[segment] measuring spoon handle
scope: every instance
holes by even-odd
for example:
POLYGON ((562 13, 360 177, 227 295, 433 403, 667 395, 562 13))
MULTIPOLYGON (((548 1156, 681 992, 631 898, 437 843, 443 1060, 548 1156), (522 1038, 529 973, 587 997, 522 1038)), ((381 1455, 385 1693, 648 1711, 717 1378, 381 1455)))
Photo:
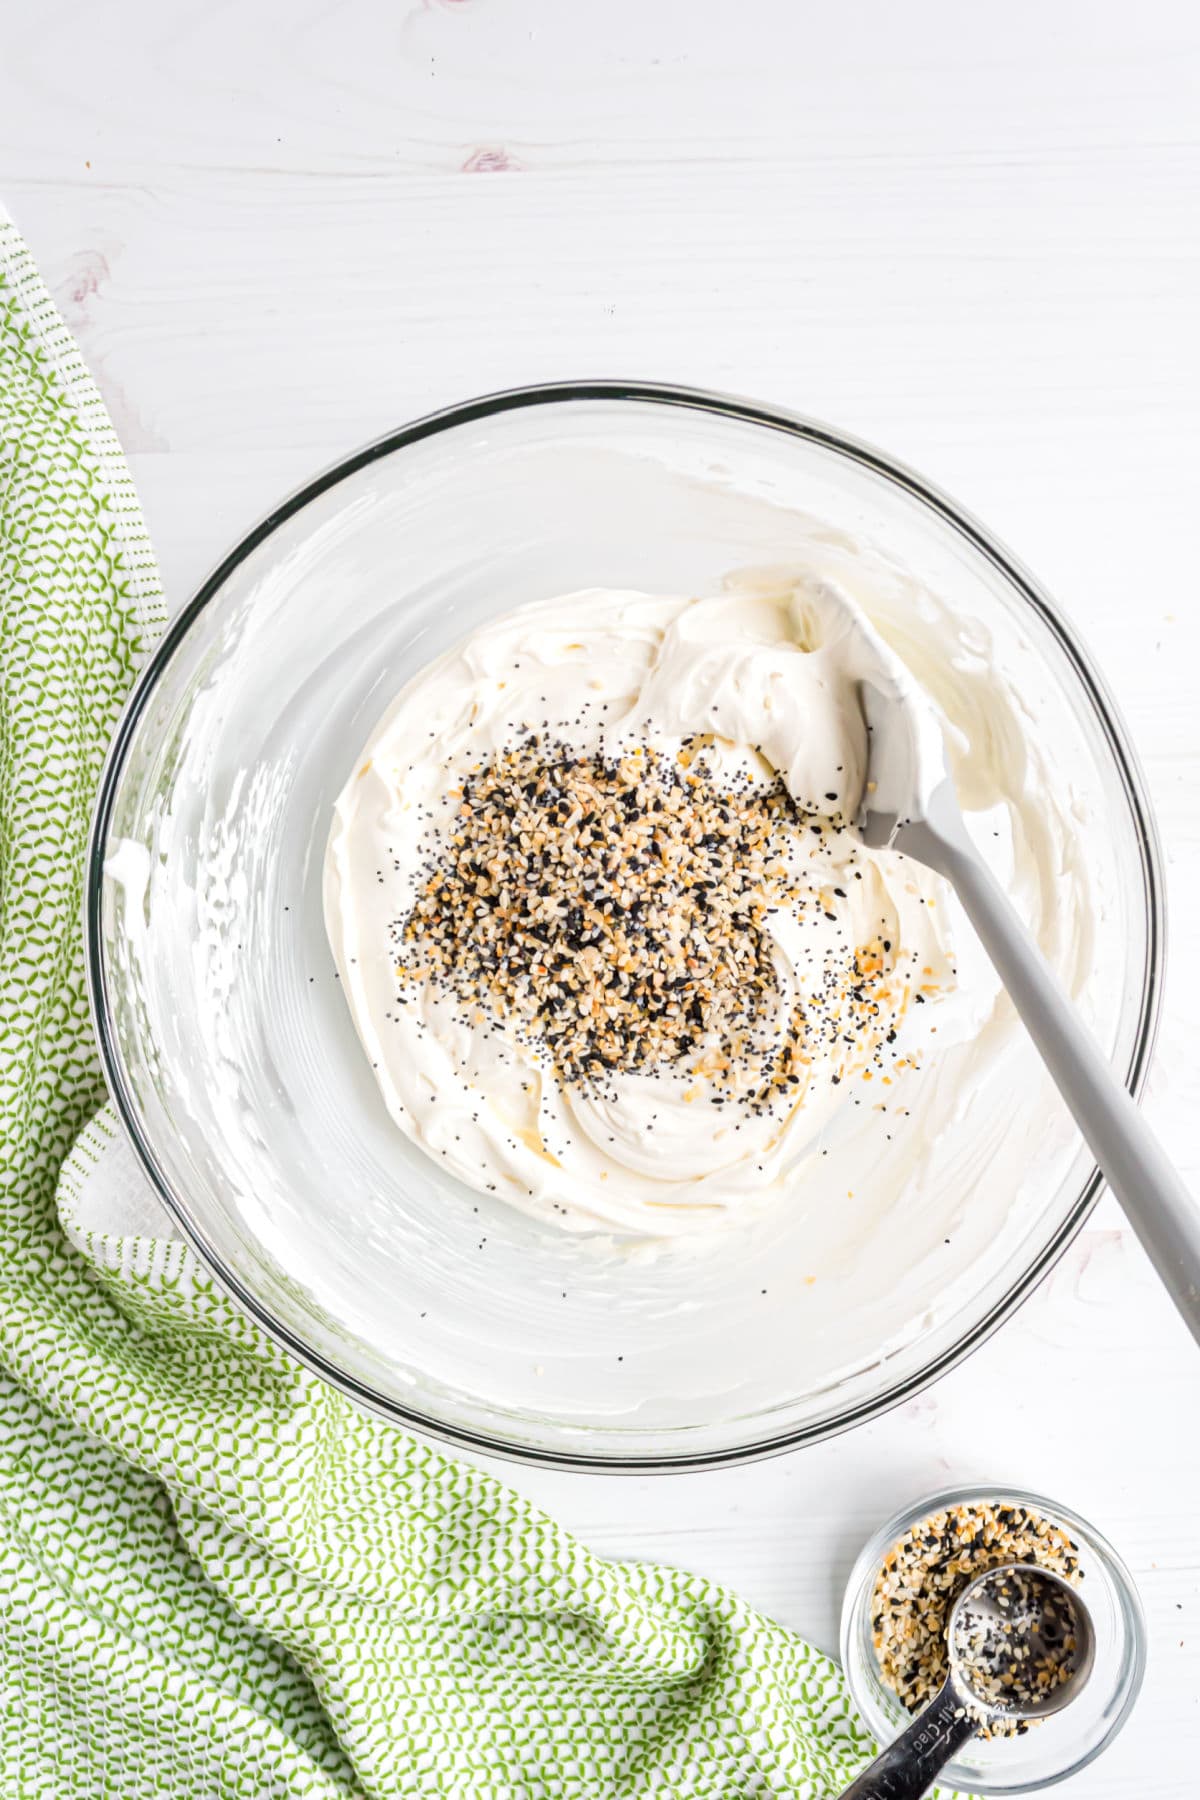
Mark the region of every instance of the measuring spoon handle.
POLYGON ((840 1800, 920 1800, 946 1764, 975 1733, 976 1723, 966 1712, 950 1678, 930 1704, 845 1790, 840 1800))

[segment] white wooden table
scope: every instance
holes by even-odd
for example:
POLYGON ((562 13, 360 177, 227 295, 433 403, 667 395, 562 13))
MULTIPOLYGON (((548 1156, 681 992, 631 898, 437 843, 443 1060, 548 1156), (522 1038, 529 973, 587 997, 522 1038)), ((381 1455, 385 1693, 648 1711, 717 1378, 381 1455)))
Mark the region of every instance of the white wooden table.
MULTIPOLYGON (((949 0, 816 6, 803 0, 606 0, 363 0, 354 4, 46 0, 8 13, 0 62, 0 184, 96 374, 134 468, 173 603, 278 494, 349 447, 437 404, 514 383, 575 375, 629 374, 744 391, 823 417, 890 448, 962 499, 1020 551, 1079 622, 1114 684, 1148 769, 1169 861, 1174 948, 1150 1113, 1198 1191, 1200 965, 1191 944, 1200 882, 1200 597, 1197 592, 1200 18, 1190 0, 1009 0, 1002 12, 949 0)), ((1177 1799, 1200 1792, 1200 1360, 1109 1202, 1041 1290, 971 1362, 892 1416, 823 1447, 725 1474, 623 1481, 513 1470, 508 1476, 609 1554, 677 1560, 739 1586, 760 1606, 829 1647, 850 1557, 883 1510, 936 1483, 990 1472, 1059 1495, 1107 1529, 1139 1577, 1152 1635, 1149 1683, 1134 1718, 1108 1756, 1063 1789, 1064 1800, 1177 1799)))

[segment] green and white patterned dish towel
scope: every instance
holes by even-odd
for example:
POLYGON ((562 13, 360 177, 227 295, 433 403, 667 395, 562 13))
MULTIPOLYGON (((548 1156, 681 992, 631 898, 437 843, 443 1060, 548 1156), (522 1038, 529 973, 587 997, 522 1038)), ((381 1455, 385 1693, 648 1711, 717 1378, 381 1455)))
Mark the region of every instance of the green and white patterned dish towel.
POLYGON ((6 1800, 266 1799, 277 1796, 470 1796, 472 1800, 599 1800, 619 1796, 834 1796, 868 1751, 835 1665, 723 1589, 674 1569, 603 1562, 494 1479, 364 1415, 269 1343, 228 1304, 158 1209, 108 1113, 86 1007, 79 924, 85 835, 102 757, 126 691, 163 618, 159 584, 136 496, 103 404, 13 225, 0 217, 0 927, 0 1158, 0 1795, 6 1800))

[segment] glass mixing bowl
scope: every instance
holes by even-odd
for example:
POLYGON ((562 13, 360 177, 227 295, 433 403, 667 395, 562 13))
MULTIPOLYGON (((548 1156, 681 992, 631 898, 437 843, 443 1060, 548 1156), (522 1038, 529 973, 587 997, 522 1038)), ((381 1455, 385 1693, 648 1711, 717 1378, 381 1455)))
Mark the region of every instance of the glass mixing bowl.
MULTIPOLYGON (((937 1256, 883 1207, 871 1248, 893 1270, 888 1333, 807 1269, 799 1191, 710 1255, 677 1246, 658 1256, 632 1256, 611 1241, 556 1232, 445 1177, 389 1120, 339 992, 322 924, 321 869, 332 804, 375 720, 405 680, 490 613, 592 585, 703 593, 740 565, 788 560, 788 520, 804 514, 834 541, 870 539, 982 627, 1090 827, 1086 859, 1101 900, 1084 1009, 1132 1090, 1141 1088, 1152 1044, 1161 982, 1162 886, 1152 818, 1124 729, 1076 637, 1030 575, 959 509, 885 456, 805 421, 738 400, 653 386, 589 383, 524 390, 472 402, 411 425, 353 455, 286 500, 231 553, 172 623, 131 698, 101 784, 87 879, 88 967, 110 1090, 146 1171, 176 1222, 222 1283, 272 1335, 334 1383, 395 1419, 488 1450, 563 1464, 640 1469, 716 1464, 818 1439, 894 1404, 956 1362, 1014 1309, 1081 1226, 1100 1179, 1025 1045, 1024 1101, 1012 1098, 1013 1062, 974 1101, 1025 1134, 1031 1147, 1017 1193, 999 1163, 971 1175, 973 1216, 998 1220, 950 1285, 937 1256)), ((952 1184, 961 1173, 933 1147, 927 1179, 952 1184)))
POLYGON ((1077 1549, 1082 1576, 1081 1595, 1088 1606, 1096 1639, 1093 1671, 1075 1702, 1017 1739, 972 1739, 942 1773, 940 1786, 983 1796, 1036 1792, 1077 1773, 1103 1751, 1123 1725, 1140 1691, 1146 1666, 1147 1638, 1141 1603, 1129 1571, 1106 1539, 1079 1515, 1043 1497, 1003 1485, 976 1485, 937 1493, 913 1505, 882 1526, 861 1551, 848 1582, 841 1619, 841 1658, 856 1708, 878 1743, 888 1744, 910 1723, 910 1716, 882 1680, 873 1646, 871 1604, 876 1577, 884 1556, 901 1537, 929 1516, 966 1504, 1020 1505, 1061 1525, 1077 1549))

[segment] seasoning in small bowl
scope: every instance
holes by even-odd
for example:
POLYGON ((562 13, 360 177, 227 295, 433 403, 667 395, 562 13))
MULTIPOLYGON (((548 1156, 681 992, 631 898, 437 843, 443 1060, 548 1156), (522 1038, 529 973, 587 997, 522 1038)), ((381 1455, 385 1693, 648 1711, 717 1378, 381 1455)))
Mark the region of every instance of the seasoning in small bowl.
MULTIPOLYGON (((946 1634, 951 1609, 966 1585, 990 1568, 1009 1563, 1036 1564, 1074 1584, 1082 1580, 1078 1548, 1064 1526, 1023 1504, 975 1501, 941 1509, 915 1523, 887 1550, 877 1573, 871 1599, 872 1642, 883 1679, 909 1712, 916 1713, 938 1693, 948 1672, 946 1634)), ((1029 1728, 1025 1722, 994 1723, 990 1735, 1018 1734, 1029 1728)))
MULTIPOLYGON (((989 1719, 988 1735, 975 1734, 946 1767, 940 1778, 947 1788, 984 1796, 1028 1793, 1079 1771, 1106 1747, 1126 1719, 1140 1688, 1145 1666, 1145 1630, 1135 1586, 1115 1550, 1086 1519, 1051 1500, 1001 1484, 980 1484, 927 1495, 881 1525, 862 1548, 848 1581, 841 1622, 841 1655, 855 1707, 873 1738, 883 1746, 893 1741, 939 1690, 947 1671, 946 1632, 955 1601, 974 1578, 996 1567, 1022 1565, 1042 1569, 1080 1591, 1092 1629, 1088 1679, 1071 1703, 1025 1732, 1007 1730, 1008 1721, 989 1719)), ((1069 1653, 1043 1673, 1045 1680, 1062 1679, 1073 1663, 1069 1653)), ((976 1671, 980 1691, 987 1700, 986 1672, 976 1671)))

